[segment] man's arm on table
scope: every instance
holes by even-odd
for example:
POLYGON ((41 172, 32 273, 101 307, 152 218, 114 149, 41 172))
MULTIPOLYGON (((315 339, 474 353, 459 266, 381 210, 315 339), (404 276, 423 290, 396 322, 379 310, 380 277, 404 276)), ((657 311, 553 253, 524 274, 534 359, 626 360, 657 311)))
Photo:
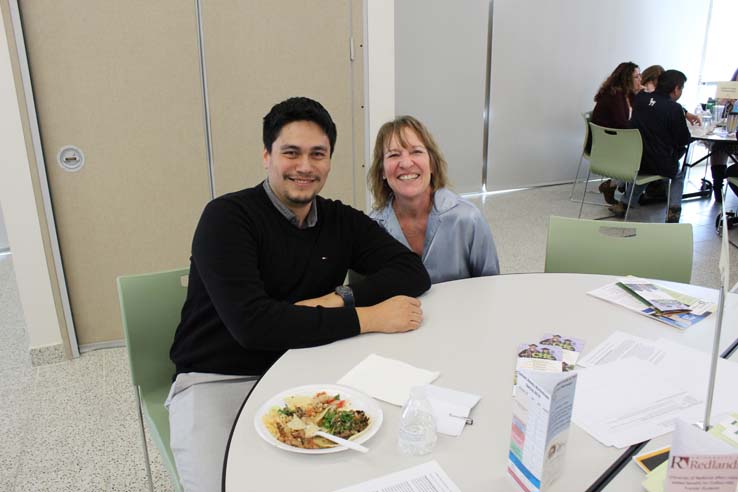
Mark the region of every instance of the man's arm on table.
MULTIPOLYGON (((374 221, 360 211, 350 209, 353 232, 351 267, 356 271, 363 274, 364 278, 351 285, 356 303, 356 312, 359 319, 361 333, 374 332, 399 332, 417 329, 422 321, 422 311, 420 301, 411 296, 420 295, 430 287, 430 279, 419 257, 396 240, 374 221)), ((329 308, 344 307, 343 299, 334 292, 316 298, 300 301, 295 305, 312 306, 321 306, 329 308)))
MULTIPOLYGON (((357 335, 362 331, 359 309, 347 308, 330 309, 295 305, 289 302, 276 300, 267 294, 259 273, 258 260, 259 248, 254 225, 249 223, 249 218, 238 212, 238 206, 226 200, 216 199, 208 204, 198 225, 193 243, 192 258, 209 296, 219 316, 231 334, 243 347, 260 350, 277 350, 318 345, 357 335)), ((423 286, 423 275, 430 285, 427 275, 417 255, 416 260, 423 272, 415 288, 421 293, 428 288, 423 286)), ((365 321, 364 332, 377 328, 371 311, 370 319, 365 321)), ((367 296, 359 293, 357 305, 367 296)), ((394 287, 383 300, 396 292, 394 287)), ((388 313, 396 315, 396 310, 388 313)), ((416 317, 416 313, 406 318, 416 317)))

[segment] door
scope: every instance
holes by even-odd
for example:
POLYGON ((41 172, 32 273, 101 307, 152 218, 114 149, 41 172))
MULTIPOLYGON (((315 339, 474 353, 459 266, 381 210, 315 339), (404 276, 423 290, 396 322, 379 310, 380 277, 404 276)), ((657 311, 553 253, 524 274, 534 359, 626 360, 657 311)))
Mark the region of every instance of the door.
POLYGON ((361 207, 364 203, 363 138, 361 34, 361 2, 346 0, 255 2, 236 0, 220 0, 216 2, 203 2, 202 13, 209 104, 211 117, 215 191, 216 195, 255 185, 265 178, 262 162, 262 119, 274 104, 292 96, 305 96, 315 99, 325 106, 336 123, 338 134, 330 175, 321 195, 361 207))
POLYGON ((331 175, 322 195, 353 204, 364 204, 362 80, 362 1, 342 0, 259 2, 224 0, 201 3, 207 99, 203 97, 200 70, 197 3, 174 0, 106 2, 87 0, 59 0, 43 2, 18 0, 21 15, 52 202, 77 337, 81 346, 99 345, 122 339, 115 280, 116 276, 187 266, 194 227, 210 194, 205 111, 207 101, 210 115, 216 196, 260 182, 265 175, 261 167, 261 120, 273 104, 292 95, 312 96, 327 107, 339 128, 331 175))
POLYGON ((197 21, 193 3, 176 0, 101 2, 93 0, 58 0, 41 2, 24 0, 19 3, 52 202, 78 341, 82 346, 122 339, 115 278, 120 275, 187 266, 193 228, 209 195, 208 176, 197 41, 197 21), (71 144, 82 153, 59 155, 60 151, 71 144), (58 157, 72 169, 81 164, 84 155, 84 165, 76 170, 65 170, 58 162, 58 157))

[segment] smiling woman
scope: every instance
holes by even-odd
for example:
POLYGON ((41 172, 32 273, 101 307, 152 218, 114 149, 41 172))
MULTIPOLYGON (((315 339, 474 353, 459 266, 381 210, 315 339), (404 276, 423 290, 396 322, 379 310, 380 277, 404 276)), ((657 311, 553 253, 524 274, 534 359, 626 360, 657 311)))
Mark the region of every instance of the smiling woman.
POLYGON ((463 278, 499 274, 499 265, 496 250, 490 229, 481 213, 474 205, 447 189, 446 162, 432 136, 425 126, 413 116, 402 116, 383 125, 377 135, 369 177, 369 184, 375 199, 374 209, 370 215, 394 237, 421 257, 433 284, 463 278))

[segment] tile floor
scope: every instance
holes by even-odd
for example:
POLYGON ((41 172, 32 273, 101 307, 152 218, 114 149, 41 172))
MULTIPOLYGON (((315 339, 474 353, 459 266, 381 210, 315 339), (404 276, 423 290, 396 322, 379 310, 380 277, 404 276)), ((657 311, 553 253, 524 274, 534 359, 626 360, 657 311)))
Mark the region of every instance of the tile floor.
MULTIPOLYGON (((147 491, 146 478, 138 431, 134 394, 130 384, 126 352, 124 348, 103 350, 87 353, 77 360, 35 368, 31 366, 23 319, 16 288, 11 255, 0 256, 0 423, 3 438, 0 447, 0 491, 147 491)), ((470 198, 483 209, 495 235, 503 273, 543 271, 548 215, 577 217, 578 204, 569 201, 570 184, 470 198)), ((714 287, 718 285, 717 261, 720 242, 714 231, 714 220, 718 210, 713 200, 684 201, 682 220, 694 224, 695 249, 693 283, 714 287)), ((154 447, 150 444, 156 491, 171 490, 167 475, 154 447)), ((663 221, 663 206, 653 205, 634 211, 632 220, 663 221)), ((604 207, 585 205, 583 217, 596 218, 609 215, 604 207)), ((738 272, 738 252, 731 248, 733 272, 738 272)), ((728 206, 738 209, 738 198, 731 195, 728 206)), ((738 228, 729 232, 732 239, 738 243, 738 228)), ((701 176, 699 169, 694 175, 701 176)))

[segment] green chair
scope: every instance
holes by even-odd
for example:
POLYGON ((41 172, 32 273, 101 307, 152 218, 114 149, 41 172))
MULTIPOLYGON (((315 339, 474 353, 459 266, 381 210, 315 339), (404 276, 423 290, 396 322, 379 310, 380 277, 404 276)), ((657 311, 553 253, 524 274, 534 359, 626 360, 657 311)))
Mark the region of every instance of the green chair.
POLYGON ((692 224, 634 223, 578 219, 550 216, 545 265, 545 273, 585 273, 618 275, 622 276, 629 275, 687 283, 691 280, 693 256, 692 224))
MULTIPOLYGON (((591 133, 589 125, 591 118, 592 112, 591 111, 580 114, 584 120, 585 130, 584 141, 574 181, 570 193, 569 200, 575 202, 580 200, 574 198, 574 194, 576 186, 578 183, 582 165, 584 159, 590 160, 590 154, 587 143, 591 141, 591 133)), ((600 202, 585 202, 589 204, 600 205, 600 202)))
MULTIPOLYGON (((578 217, 581 217, 587 186, 591 173, 593 173, 631 183, 632 186, 645 184, 655 181, 665 179, 669 179, 669 192, 671 185, 671 179, 658 175, 639 174, 643 146, 640 132, 636 129, 618 129, 603 127, 590 122, 589 124, 592 134, 592 147, 590 155, 590 165, 578 217)), ((624 221, 627 221, 628 215, 633 197, 631 192, 627 206, 624 221)), ((668 212, 669 204, 667 200, 667 214, 668 212)))
POLYGON ((169 352, 180 317, 186 293, 186 280, 189 270, 185 268, 170 271, 118 277, 117 281, 122 318, 133 384, 136 390, 139 421, 150 490, 153 486, 143 420, 145 414, 152 440, 156 443, 176 491, 182 490, 169 442, 170 434, 168 412, 164 406, 172 381, 175 368, 169 357, 169 352))

